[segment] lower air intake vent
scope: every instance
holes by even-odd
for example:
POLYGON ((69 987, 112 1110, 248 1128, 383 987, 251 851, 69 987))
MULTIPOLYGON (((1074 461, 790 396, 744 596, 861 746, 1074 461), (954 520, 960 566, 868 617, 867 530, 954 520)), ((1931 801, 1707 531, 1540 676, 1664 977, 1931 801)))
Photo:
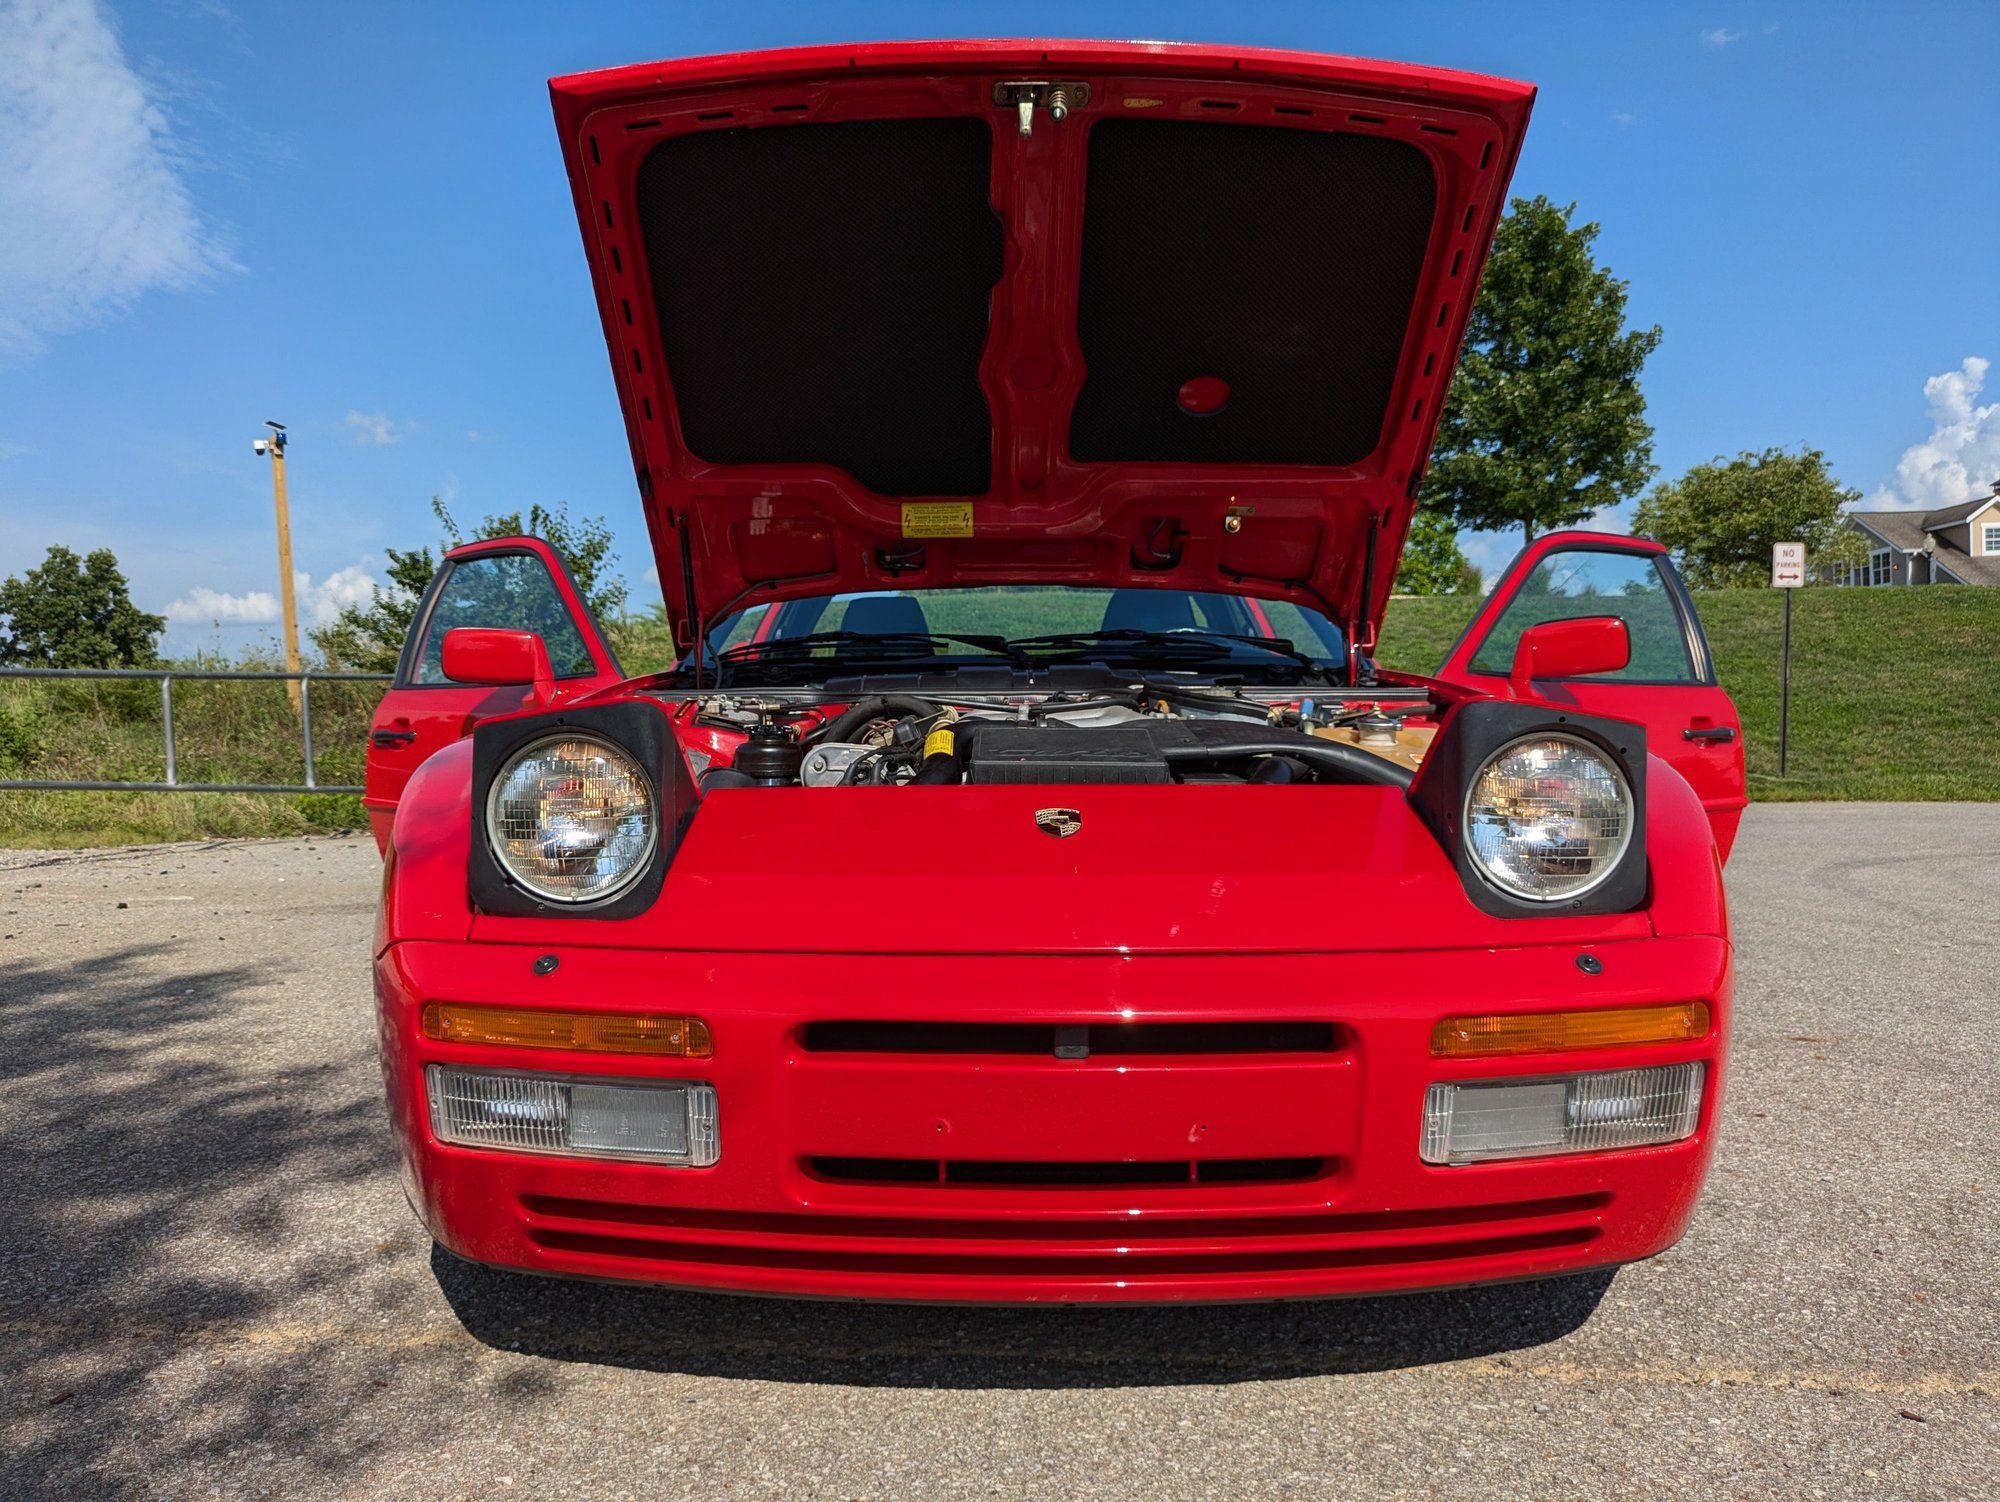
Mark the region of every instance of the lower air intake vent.
POLYGON ((835 1182, 1043 1188, 1082 1187, 1175 1186, 1295 1182, 1319 1177, 1329 1165, 1324 1158, 1256 1158, 1250 1159, 1081 1162, 975 1161, 841 1157, 813 1157, 806 1164, 815 1176, 835 1182))
POLYGON ((823 1021, 807 1025, 803 1043, 808 1051, 845 1053, 1004 1054, 1082 1057, 1093 1055, 1187 1055, 1325 1053, 1339 1047, 1338 1033, 1331 1023, 1302 1021, 1245 1021, 1182 1023, 1116 1023, 1083 1025, 869 1021, 823 1021))

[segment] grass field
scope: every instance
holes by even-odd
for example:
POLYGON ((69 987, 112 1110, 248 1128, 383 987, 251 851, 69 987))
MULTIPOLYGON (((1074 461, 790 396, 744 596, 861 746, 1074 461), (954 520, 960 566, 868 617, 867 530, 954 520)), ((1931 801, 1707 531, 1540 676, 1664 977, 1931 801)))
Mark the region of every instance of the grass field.
MULTIPOLYGON (((2000 800, 2000 589, 1940 587, 1898 590, 1809 588, 1798 591, 1794 606, 1791 734, 1786 779, 1777 775, 1782 600, 1778 591, 1758 589, 1704 594, 1697 601, 1720 677, 1742 714, 1752 797, 1769 800, 1840 799, 1877 800, 2000 800)), ((1480 602, 1458 597, 1397 599, 1387 612, 1379 656, 1385 665, 1424 673, 1436 669, 1480 602)))
MULTIPOLYGON (((1720 675, 1742 712, 1753 796, 1762 799, 2000 799, 2000 590, 1944 588, 1799 591, 1795 602, 1792 728, 1788 778, 1776 778, 1781 597, 1768 589, 1709 594, 1698 600, 1720 675)), ((49 793, 0 791, 0 847, 74 847, 225 836, 294 835, 363 826, 359 798, 343 795, 49 793)), ((158 780, 163 775, 158 688, 153 682, 0 681, 0 777, 158 780)), ((302 778, 296 727, 281 683, 188 684, 175 688, 179 776, 184 780, 295 782, 302 778)), ((1480 602, 1466 597, 1399 598, 1387 612, 1380 655, 1385 665, 1424 673, 1436 668, 1480 602)), ((314 690, 318 780, 335 784, 361 782, 367 726, 378 684, 322 684, 314 690)), ((619 642, 624 667, 634 674, 661 665, 668 651, 662 634, 636 621, 619 642)))
MULTIPOLYGON (((360 799, 353 795, 313 795, 54 792, 0 790, 0 847, 68 848, 232 836, 298 835, 364 826, 360 799)), ((153 680, 0 680, 0 778, 158 781, 165 777, 160 688, 153 680)), ((186 681, 174 685, 177 776, 180 781, 298 783, 305 780, 298 728, 281 681, 210 683, 186 681)), ((312 688, 316 781, 357 786, 362 781, 368 723, 382 684, 321 682, 312 688)), ((190 664, 189 668, 270 667, 270 662, 190 664)))

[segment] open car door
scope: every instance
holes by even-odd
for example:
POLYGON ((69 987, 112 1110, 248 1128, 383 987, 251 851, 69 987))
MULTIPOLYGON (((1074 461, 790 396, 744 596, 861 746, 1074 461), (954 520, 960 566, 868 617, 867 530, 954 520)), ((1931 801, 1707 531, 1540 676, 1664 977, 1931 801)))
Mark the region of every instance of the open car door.
POLYGON ((428 756, 468 733, 479 720, 527 707, 532 684, 496 686, 453 682, 442 670, 445 633, 462 627, 535 632, 545 645, 554 679, 553 704, 569 701, 621 680, 623 673, 560 556, 542 539, 518 537, 472 542, 450 550, 419 605, 390 688, 378 706, 371 727, 363 801, 379 848, 386 849, 395 808, 412 773, 428 756))
POLYGON ((1650 749, 1672 765, 1694 789, 1709 815, 1719 853, 1727 860, 1747 800, 1741 729, 1735 707, 1716 679, 1712 660, 1691 598, 1661 545, 1642 539, 1584 532, 1558 532, 1536 540, 1515 559, 1435 677, 1485 693, 1506 693, 1517 644, 1526 629, 1546 622, 1610 616, 1623 620, 1630 640, 1630 659, 1624 668, 1587 677, 1534 679, 1532 692, 1548 702, 1645 725, 1650 749))

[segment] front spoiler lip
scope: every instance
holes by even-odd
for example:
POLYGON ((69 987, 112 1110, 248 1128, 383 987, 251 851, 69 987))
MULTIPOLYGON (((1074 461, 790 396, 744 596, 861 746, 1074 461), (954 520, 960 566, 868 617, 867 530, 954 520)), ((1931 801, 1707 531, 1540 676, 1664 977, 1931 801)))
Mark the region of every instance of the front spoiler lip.
MULTIPOLYGON (((392 946, 377 963, 385 1071, 411 1198, 445 1249, 468 1260, 538 1272, 721 1291, 942 1303, 1234 1301, 1337 1296, 1550 1276, 1652 1256, 1680 1237, 1712 1150, 1726 1051, 1731 957, 1722 939, 1656 939, 1600 949, 1613 963, 1594 979, 1576 969, 1573 947, 1472 954, 1060 959, 651 955, 569 949, 557 974, 596 996, 669 995, 716 1028, 716 1055, 693 1070, 681 1062, 552 1053, 550 1070, 659 1078, 703 1076, 721 1092, 722 1162, 709 1170, 503 1154, 440 1146, 429 1138, 420 1069, 432 1057, 511 1068, 537 1068, 534 1052, 426 1044, 412 1021, 425 996, 554 1003, 516 946, 416 943, 392 946), (901 1155, 903 1143, 960 1107, 940 1101, 935 1060, 868 1080, 873 1117, 827 1121, 843 1097, 836 1087, 802 1117, 798 1082, 826 1066, 793 1046, 801 1016, 843 1013, 867 996, 917 1017, 949 1004, 955 1016, 1049 1015, 1049 997, 1090 995, 1092 1014, 1149 1016, 1339 1015, 1352 1038, 1352 1059, 1320 1065, 1328 1093, 1323 1111, 1208 1059, 1172 1062, 1162 1086, 1213 1075, 1216 1136, 1293 1142, 1342 1160, 1338 1178, 1313 1184, 1076 1190, 828 1184, 801 1172, 807 1154, 901 1155), (1551 1055, 1432 1061, 1429 1027, 1472 995, 1482 1009, 1677 999, 1693 994, 1710 1000, 1716 1029, 1701 1043, 1580 1051, 1555 1066, 1562 1071, 1703 1057, 1711 1079, 1696 1135, 1680 1144, 1597 1154, 1443 1167, 1417 1161, 1418 1110, 1428 1081, 1549 1072, 1551 1055), (1466 1212, 1444 1234, 1367 1225, 1377 1212, 1451 1212, 1466 1212), (1484 1220, 1485 1211, 1599 1195, 1602 1202, 1484 1220), (1186 1224, 1166 1242, 1114 1231, 1186 1224), (1260 1120, 1272 1101, 1284 1101, 1282 1121, 1260 1120), (1451 1246, 1479 1242, 1478 1256, 1451 1256, 1451 1246), (1368 1245, 1405 1248, 1370 1262, 1368 1245), (1112 1267, 1106 1247, 1131 1254, 1112 1267)), ((1076 1122, 1045 1134, 1029 1157, 1116 1157, 1168 1136, 1180 1096, 1150 1095, 1124 1055, 1132 1109, 1121 1114, 1116 1094, 1079 1091, 1076 1122)), ((970 1136, 968 1156, 997 1156, 975 1116, 950 1124, 970 1136)), ((992 1067, 991 1061, 944 1092, 947 1102, 992 1067)), ((1281 1059, 1270 1079, 1297 1088, 1281 1059)), ((1052 1075, 1038 1060, 1021 1078, 1052 1075)))

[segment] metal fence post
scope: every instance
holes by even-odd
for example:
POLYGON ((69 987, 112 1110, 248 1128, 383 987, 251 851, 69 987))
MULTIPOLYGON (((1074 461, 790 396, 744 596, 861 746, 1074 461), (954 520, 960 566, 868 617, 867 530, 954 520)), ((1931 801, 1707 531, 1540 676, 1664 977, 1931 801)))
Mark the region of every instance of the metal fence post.
POLYGON ((310 697, 311 672, 301 672, 298 681, 303 754, 306 787, 313 789, 316 785, 310 697))
POLYGON ((165 780, 170 787, 177 782, 172 699, 172 675, 163 675, 161 679, 162 705, 165 751, 165 780))
MULTIPOLYGON (((0 791, 57 791, 266 793, 292 796, 308 793, 363 794, 366 784, 325 786, 319 783, 309 705, 310 669, 298 673, 270 670, 234 670, 212 671, 147 668, 85 669, 0 666, 0 683, 15 680, 143 680, 159 682, 165 765, 163 781, 141 781, 76 778, 61 779, 0 777, 0 791), (172 693, 174 679, 202 682, 298 682, 302 747, 306 778, 300 783, 181 782, 178 771, 178 746, 172 693)), ((390 683, 391 674, 334 672, 317 675, 340 682, 390 683)))

